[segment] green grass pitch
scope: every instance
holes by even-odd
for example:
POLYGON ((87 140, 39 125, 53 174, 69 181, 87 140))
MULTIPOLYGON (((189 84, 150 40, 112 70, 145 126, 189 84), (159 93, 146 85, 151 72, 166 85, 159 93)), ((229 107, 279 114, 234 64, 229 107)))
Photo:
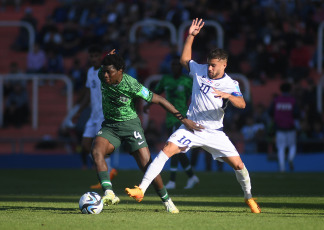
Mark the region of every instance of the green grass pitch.
MULTIPOLYGON (((138 171, 119 171, 117 176, 113 181, 114 190, 121 200, 120 205, 105 207, 99 215, 83 215, 78 208, 78 201, 82 194, 89 191, 97 191, 100 195, 104 193, 100 190, 91 190, 88 186, 97 182, 96 173, 92 170, 75 170, 0 170, 0 230, 25 229, 65 229, 69 230, 78 229, 113 229, 117 230, 124 229, 130 230, 139 229, 190 229, 201 230, 217 229, 252 230, 256 229, 295 230, 303 230, 324 229, 324 173, 250 173, 253 195, 257 198, 262 210, 262 214, 251 214, 249 208, 243 201, 243 193, 236 180, 234 172, 197 172, 201 182, 192 190, 184 190, 187 178, 183 172, 179 172, 177 176, 177 189, 168 191, 180 211, 180 214, 170 214, 165 212, 164 207, 152 188, 148 189, 143 201, 139 203, 124 194, 125 187, 132 187, 140 182, 143 174, 138 171)), ((165 183, 168 179, 168 172, 162 172, 165 183)))

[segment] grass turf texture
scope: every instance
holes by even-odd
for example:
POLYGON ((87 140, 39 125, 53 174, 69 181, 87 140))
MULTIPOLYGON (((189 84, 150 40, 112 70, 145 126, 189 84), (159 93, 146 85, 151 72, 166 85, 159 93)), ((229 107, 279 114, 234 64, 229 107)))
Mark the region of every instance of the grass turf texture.
MULTIPOLYGON (((246 229, 250 230, 259 229, 265 230, 270 229, 324 229, 324 187, 323 183, 324 173, 250 173, 252 181, 252 191, 262 210, 262 214, 251 214, 249 208, 243 201, 243 194, 234 173, 198 172, 200 182, 193 190, 183 190, 187 179, 183 171, 177 174, 177 189, 168 191, 180 211, 179 215, 166 213, 160 200, 151 187, 147 191, 143 201, 139 203, 125 195, 124 191, 125 187, 131 187, 140 182, 143 173, 136 171, 119 171, 117 176, 113 181, 114 190, 121 200, 120 205, 105 207, 99 215, 83 215, 78 208, 79 197, 90 190, 89 185, 97 183, 95 172, 91 170, 86 171, 76 170, 0 170, 1 187, 0 192, 0 230, 13 229, 123 229, 198 229, 246 229)), ((164 182, 168 181, 169 172, 163 172, 164 182)), ((102 190, 92 190, 97 192, 103 196, 102 190)))

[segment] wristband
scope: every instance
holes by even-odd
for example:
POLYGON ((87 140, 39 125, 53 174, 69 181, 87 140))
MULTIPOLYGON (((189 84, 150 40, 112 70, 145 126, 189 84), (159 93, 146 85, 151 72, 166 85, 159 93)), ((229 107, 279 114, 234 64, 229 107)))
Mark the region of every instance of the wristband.
POLYGON ((183 116, 180 112, 177 112, 173 114, 176 118, 180 120, 180 121, 187 118, 187 116, 183 116))

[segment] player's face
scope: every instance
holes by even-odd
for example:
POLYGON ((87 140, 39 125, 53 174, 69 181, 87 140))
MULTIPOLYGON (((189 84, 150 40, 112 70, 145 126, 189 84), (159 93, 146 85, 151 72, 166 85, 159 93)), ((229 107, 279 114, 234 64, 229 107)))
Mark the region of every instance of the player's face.
POLYGON ((220 78, 224 75, 224 72, 227 65, 227 61, 226 60, 216 59, 209 59, 211 60, 207 60, 208 68, 208 74, 209 78, 213 79, 220 78))
POLYGON ((112 65, 108 65, 110 66, 103 66, 102 71, 102 72, 105 82, 111 85, 114 84, 119 84, 122 79, 122 69, 118 70, 116 70, 116 68, 112 65))
POLYGON ((91 66, 94 66, 96 70, 97 69, 100 67, 101 63, 101 54, 97 52, 93 53, 89 53, 89 59, 91 66))

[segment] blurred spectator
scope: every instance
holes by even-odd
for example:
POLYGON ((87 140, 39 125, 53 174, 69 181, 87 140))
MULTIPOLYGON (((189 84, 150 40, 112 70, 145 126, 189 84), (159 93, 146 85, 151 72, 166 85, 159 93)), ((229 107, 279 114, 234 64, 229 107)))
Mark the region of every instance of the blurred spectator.
POLYGON ((21 83, 17 82, 13 85, 13 90, 8 96, 5 103, 4 116, 4 127, 8 127, 8 126, 12 125, 18 128, 27 123, 29 119, 29 101, 27 92, 25 88, 21 83))
POLYGON ((190 13, 182 4, 181 1, 178 1, 174 0, 169 2, 169 9, 167 10, 165 20, 171 22, 177 29, 184 21, 191 20, 190 13))
POLYGON ((94 8, 91 8, 86 11, 88 11, 86 17, 85 15, 82 23, 81 22, 83 33, 82 40, 82 44, 83 46, 87 46, 91 44, 93 44, 97 42, 95 39, 96 35, 95 34, 96 27, 99 25, 101 20, 100 15, 98 15, 94 8), (89 11, 90 9, 90 13, 89 11))
POLYGON ((73 86, 74 92, 79 92, 83 87, 85 85, 86 75, 85 69, 83 68, 81 64, 80 59, 76 58, 73 60, 73 64, 71 68, 68 72, 68 76, 69 76, 73 83, 73 86))
MULTIPOLYGON (((29 47, 29 33, 25 27, 21 27, 19 31, 18 37, 15 40, 11 47, 13 50, 18 51, 27 51, 29 47)), ((34 29, 35 33, 37 33, 37 27, 38 21, 33 15, 32 9, 28 7, 28 8, 25 9, 25 13, 21 20, 21 22, 26 22, 30 24, 34 29)))
POLYGON ((64 27, 62 33, 62 53, 64 57, 70 57, 76 54, 79 50, 81 42, 81 31, 79 30, 79 26, 72 20, 70 20, 64 24, 64 27))
POLYGON ((170 51, 163 59, 161 64, 160 65, 160 74, 171 74, 171 62, 173 58, 180 55, 178 51, 178 49, 177 45, 171 45, 170 51))
POLYGON ((64 73, 63 58, 62 56, 57 50, 53 49, 49 49, 47 53, 47 61, 46 72, 52 74, 60 74, 64 73))
POLYGON ((35 43, 32 51, 30 52, 28 52, 27 59, 27 73, 45 73, 46 71, 46 56, 45 52, 41 49, 39 44, 35 43))
POLYGON ((46 52, 50 49, 54 49, 61 52, 62 41, 62 37, 54 21, 51 17, 47 17, 45 24, 43 26, 38 34, 38 42, 44 50, 46 52))
POLYGON ((16 11, 20 11, 21 6, 21 2, 23 1, 19 0, 9 0, 11 1, 5 0, 1 0, 1 11, 5 11, 7 6, 9 5, 7 4, 11 4, 14 5, 16 11))
POLYGON ((288 74, 290 78, 291 78, 297 83, 302 79, 304 79, 308 77, 309 73, 309 68, 311 60, 311 55, 309 49, 304 43, 302 39, 303 38, 297 38, 294 48, 291 51, 289 58, 289 72, 288 74))
POLYGON ((299 125, 299 119, 300 113, 296 103, 296 99, 290 94, 292 85, 289 83, 283 83, 280 87, 281 95, 277 96, 272 103, 269 110, 274 122, 276 131, 276 143, 278 160, 279 164, 279 168, 280 172, 285 172, 285 152, 287 147, 289 151, 288 158, 290 169, 292 171, 294 170, 294 166, 293 162, 296 154, 297 148, 297 142, 296 144, 297 136, 297 132, 296 131, 299 125))

